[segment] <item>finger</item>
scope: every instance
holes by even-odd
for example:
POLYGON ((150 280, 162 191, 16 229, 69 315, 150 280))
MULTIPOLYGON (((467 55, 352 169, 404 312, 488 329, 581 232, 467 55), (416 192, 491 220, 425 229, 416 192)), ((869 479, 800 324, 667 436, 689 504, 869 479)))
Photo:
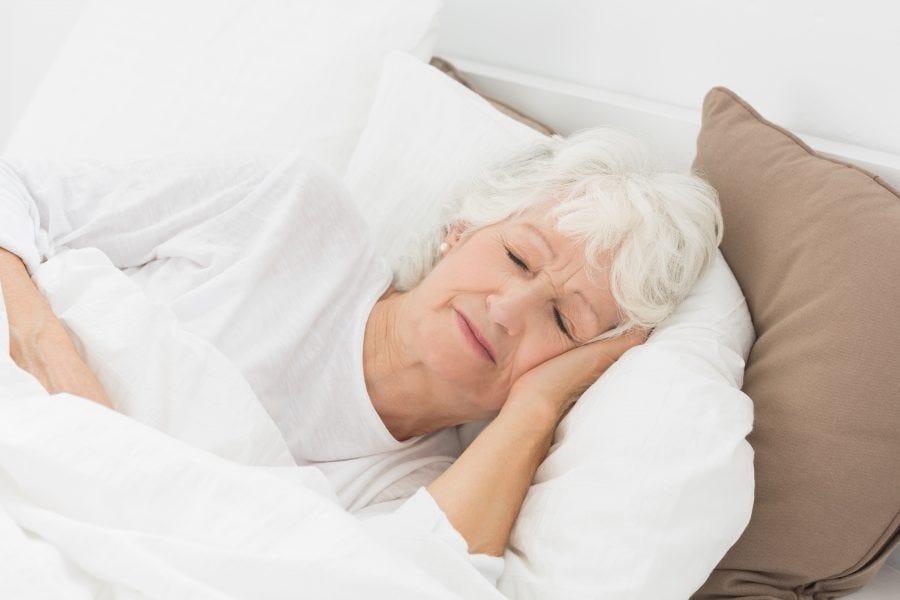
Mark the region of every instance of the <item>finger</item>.
POLYGON ((625 352, 634 347, 643 343, 647 338, 649 334, 649 330, 641 328, 632 328, 621 335, 610 339, 593 342, 583 347, 590 350, 591 354, 595 357, 595 368, 605 369, 618 360, 625 352))
POLYGON ((571 388, 578 395, 590 385, 626 351, 630 348, 643 342, 646 338, 647 332, 642 330, 630 330, 622 335, 615 338, 593 342, 570 350, 537 367, 546 374, 552 365, 552 383, 548 384, 551 389, 571 388))
POLYGON ((622 344, 625 346, 623 352, 633 347, 644 343, 648 338, 650 333, 649 329, 636 327, 624 333, 621 337, 622 344))

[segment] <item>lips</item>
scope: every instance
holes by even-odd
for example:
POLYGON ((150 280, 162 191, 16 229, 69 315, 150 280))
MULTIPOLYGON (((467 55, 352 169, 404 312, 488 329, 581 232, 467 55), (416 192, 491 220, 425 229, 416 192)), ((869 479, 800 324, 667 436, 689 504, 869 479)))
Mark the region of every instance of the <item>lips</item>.
POLYGON ((493 349, 481 333, 462 313, 457 310, 456 313, 458 324, 462 332, 474 349, 480 353, 483 357, 491 362, 495 362, 493 349))

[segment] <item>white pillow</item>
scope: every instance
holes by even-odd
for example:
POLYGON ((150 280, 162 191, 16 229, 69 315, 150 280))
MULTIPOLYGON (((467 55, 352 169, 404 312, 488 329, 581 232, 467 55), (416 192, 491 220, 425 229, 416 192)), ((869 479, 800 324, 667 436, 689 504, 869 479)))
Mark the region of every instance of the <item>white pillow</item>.
POLYGON ((69 156, 104 159, 142 158, 172 152, 246 148, 286 150, 306 146, 308 153, 341 174, 361 132, 376 88, 383 59, 391 50, 406 50, 427 61, 436 41, 436 17, 441 0, 179 0, 96 0, 88 4, 9 141, 6 152, 14 155, 69 156))
MULTIPOLYGON (((512 533, 500 590, 513 598, 686 598, 703 582, 748 523, 753 501, 753 451, 745 439, 752 426, 752 403, 740 390, 744 363, 754 336, 744 297, 720 253, 713 264, 675 314, 655 331, 646 344, 628 352, 586 393, 560 425, 552 451, 539 470, 512 533)), ((377 243, 393 261, 409 241, 412 229, 436 219, 435 206, 471 177, 482 164, 504 157, 538 135, 493 109, 478 96, 432 68, 409 57, 395 54, 387 58, 375 103, 346 175, 346 182, 372 226, 377 243)), ((461 435, 466 443, 477 430, 463 425, 461 435)))
POLYGON ((354 199, 376 235, 375 242, 379 250, 393 267, 400 262, 409 242, 414 242, 409 232, 426 233, 441 223, 442 203, 475 176, 484 166, 500 159, 543 135, 499 112, 485 100, 430 66, 420 63, 404 53, 395 52, 386 59, 368 123, 358 142, 344 177, 354 199))

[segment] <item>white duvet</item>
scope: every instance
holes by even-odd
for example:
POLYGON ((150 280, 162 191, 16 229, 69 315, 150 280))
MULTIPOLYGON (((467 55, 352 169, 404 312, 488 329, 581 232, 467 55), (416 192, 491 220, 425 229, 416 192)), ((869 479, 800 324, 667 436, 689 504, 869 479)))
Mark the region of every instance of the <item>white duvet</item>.
MULTIPOLYGON (((66 248, 60 243, 46 262, 18 247, 52 307, 70 330, 122 414, 68 394, 49 395, 35 379, 17 367, 9 356, 6 310, 0 302, 0 568, 0 597, 5 598, 436 598, 502 598, 466 554, 465 544, 422 489, 395 511, 362 521, 343 510, 323 474, 313 467, 296 467, 279 431, 232 360, 203 338, 183 327, 168 307, 151 299, 122 271, 151 264, 136 248, 118 248, 123 254, 113 257, 93 247, 66 248)), ((40 218, 34 207, 16 206, 16 186, 7 175, 0 205, 0 233, 26 229, 40 218)), ((296 201, 339 185, 317 170, 291 189, 296 201)), ((158 193, 176 198, 192 192, 170 183, 159 170, 147 174, 159 179, 158 193)), ((225 297, 229 306, 241 304, 234 288, 208 291, 208 298, 225 297)), ((117 232, 104 230, 102 218, 80 225, 112 240, 117 232)), ((33 229, 37 248, 52 246, 46 232, 33 229)), ((197 241, 191 249, 195 258, 210 250, 197 241)), ((198 320, 214 308, 197 306, 198 320)), ((115 201, 128 206, 127 189, 115 201)), ((16 246, 15 236, 6 236, 5 245, 16 246)))

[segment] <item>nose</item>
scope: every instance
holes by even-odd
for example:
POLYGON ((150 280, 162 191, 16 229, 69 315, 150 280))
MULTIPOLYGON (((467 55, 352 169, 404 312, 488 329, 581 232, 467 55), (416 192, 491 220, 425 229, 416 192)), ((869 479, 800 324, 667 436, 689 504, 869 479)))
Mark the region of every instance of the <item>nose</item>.
POLYGON ((490 319, 500 326, 511 336, 519 335, 524 328, 527 318, 541 302, 535 286, 530 286, 525 283, 515 285, 511 285, 502 290, 487 296, 486 301, 487 312, 490 319))

